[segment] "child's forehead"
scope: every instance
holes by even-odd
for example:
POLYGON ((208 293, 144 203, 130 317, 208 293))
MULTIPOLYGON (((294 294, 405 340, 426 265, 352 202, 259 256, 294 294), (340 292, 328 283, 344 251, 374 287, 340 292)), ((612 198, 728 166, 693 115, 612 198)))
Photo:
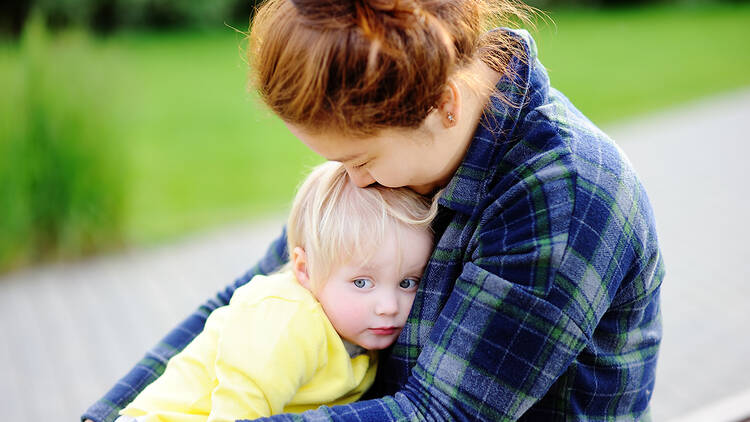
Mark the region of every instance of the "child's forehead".
POLYGON ((345 252, 338 256, 338 259, 334 260, 333 265, 339 267, 355 267, 366 270, 374 270, 386 265, 390 266, 401 264, 403 260, 414 260, 411 251, 415 246, 415 242, 427 245, 432 243, 432 235, 429 230, 411 227, 399 224, 395 230, 388 230, 383 238, 375 240, 367 239, 364 243, 348 245, 345 252))
POLYGON ((343 268, 345 267, 350 268, 354 268, 366 270, 372 270, 377 268, 378 266, 374 259, 378 252, 373 249, 368 253, 361 250, 352 253, 342 254, 333 264, 334 267, 343 268))
POLYGON ((308 251, 308 255, 318 266, 317 272, 322 279, 334 273, 365 272, 375 273, 387 269, 412 272, 422 268, 428 259, 422 251, 426 249, 431 249, 433 236, 428 227, 416 227, 391 221, 386 225, 377 227, 377 223, 367 227, 355 225, 348 227, 352 230, 341 231, 334 238, 326 239, 320 239, 319 248, 313 248, 308 251))

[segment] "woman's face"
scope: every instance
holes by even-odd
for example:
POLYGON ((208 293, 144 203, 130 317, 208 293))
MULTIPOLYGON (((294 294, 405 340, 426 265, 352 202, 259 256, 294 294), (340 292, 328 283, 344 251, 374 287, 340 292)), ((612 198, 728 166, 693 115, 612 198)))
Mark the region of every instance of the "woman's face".
POLYGON ((329 161, 337 161, 343 164, 353 182, 361 188, 375 183, 388 187, 408 187, 417 192, 425 195, 431 193, 447 184, 460 164, 467 147, 464 142, 454 141, 449 130, 442 129, 438 126, 437 131, 427 127, 416 129, 390 129, 382 131, 378 135, 361 139, 354 139, 333 133, 310 133, 299 127, 287 124, 290 131, 312 150, 329 161))

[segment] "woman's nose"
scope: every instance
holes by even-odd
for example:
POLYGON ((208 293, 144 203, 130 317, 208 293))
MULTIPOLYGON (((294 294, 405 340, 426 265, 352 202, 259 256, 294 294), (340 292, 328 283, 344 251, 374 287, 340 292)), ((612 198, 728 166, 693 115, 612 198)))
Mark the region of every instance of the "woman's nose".
POLYGON ((361 169, 357 169, 347 168, 347 172, 352 181, 356 186, 361 187, 365 187, 375 183, 375 180, 370 174, 367 170, 361 169))

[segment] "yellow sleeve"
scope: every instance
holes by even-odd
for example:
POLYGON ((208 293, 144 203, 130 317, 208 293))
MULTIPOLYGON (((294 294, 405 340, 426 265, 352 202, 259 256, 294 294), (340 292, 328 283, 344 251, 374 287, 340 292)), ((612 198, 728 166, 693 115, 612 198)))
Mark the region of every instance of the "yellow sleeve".
POLYGON ((249 419, 283 413, 283 408, 292 398, 300 387, 309 381, 320 367, 326 363, 327 355, 326 335, 320 306, 313 302, 301 302, 272 297, 257 303, 230 305, 225 325, 219 337, 215 367, 218 384, 212 394, 212 408, 208 421, 213 422, 249 419))
POLYGON ((192 422, 205 421, 211 409, 211 393, 215 385, 214 365, 219 334, 222 328, 228 307, 223 307, 216 310, 209 316, 204 329, 184 350, 169 360, 164 374, 143 390, 120 414, 135 417, 145 422, 192 422))

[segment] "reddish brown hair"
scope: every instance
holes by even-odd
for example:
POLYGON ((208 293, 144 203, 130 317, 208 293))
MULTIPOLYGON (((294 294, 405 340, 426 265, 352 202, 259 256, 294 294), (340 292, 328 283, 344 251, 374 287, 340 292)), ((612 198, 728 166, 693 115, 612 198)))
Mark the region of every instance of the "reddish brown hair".
POLYGON ((512 54, 522 54, 522 49, 507 33, 500 31, 485 33, 489 25, 507 22, 506 16, 526 20, 529 7, 506 0, 269 0, 257 10, 250 34, 251 81, 266 104, 285 121, 311 131, 332 130, 351 135, 372 135, 385 128, 418 128, 438 101, 449 77, 475 59, 480 58, 497 71, 504 73, 512 54))

